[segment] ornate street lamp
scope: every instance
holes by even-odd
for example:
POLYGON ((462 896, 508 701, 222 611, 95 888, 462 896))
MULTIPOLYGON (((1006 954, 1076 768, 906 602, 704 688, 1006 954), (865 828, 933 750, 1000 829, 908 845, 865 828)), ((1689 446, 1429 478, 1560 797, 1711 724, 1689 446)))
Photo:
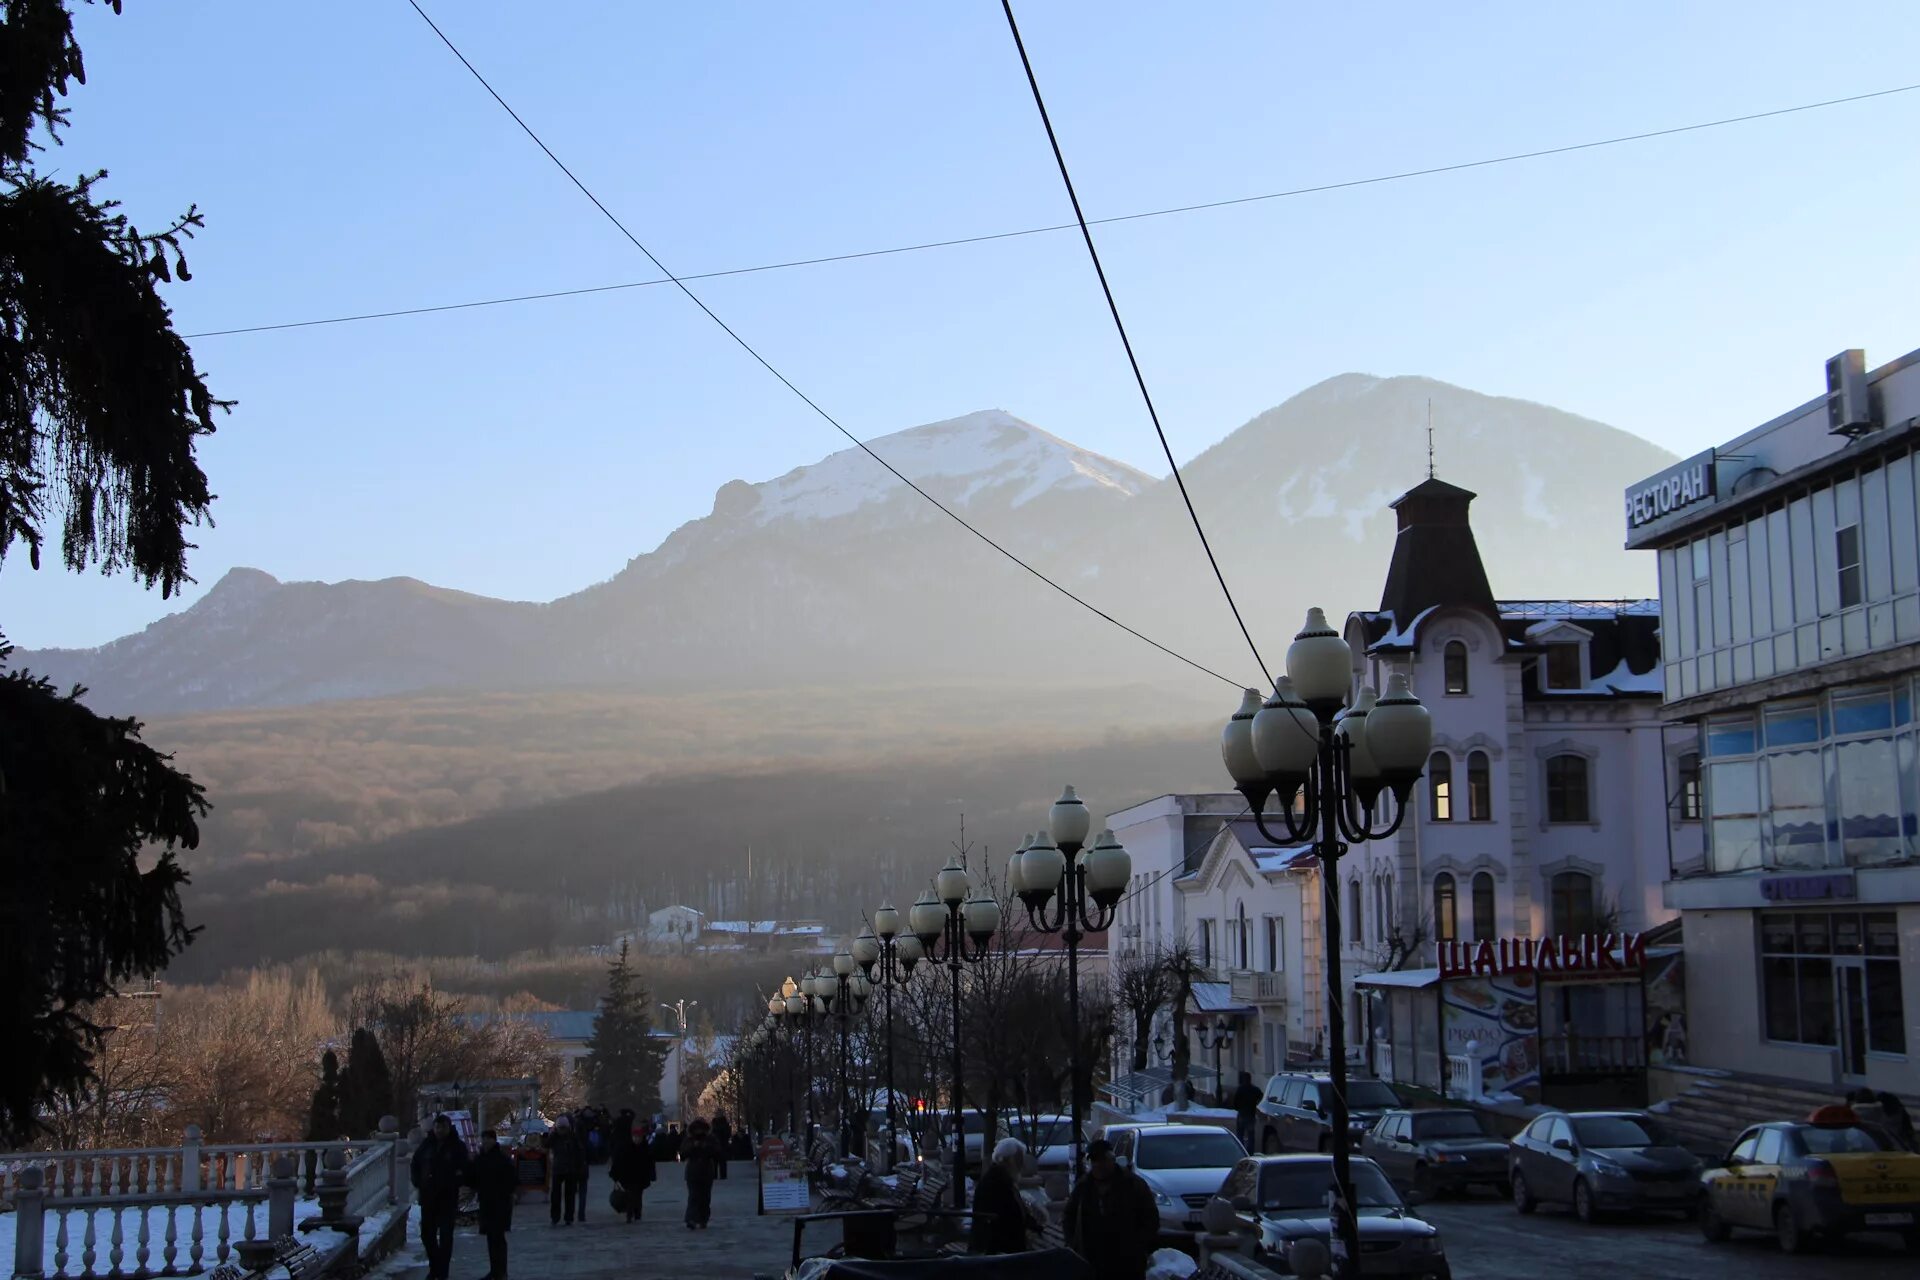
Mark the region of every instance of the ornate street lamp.
POLYGON ((1341 988, 1338 861, 1351 844, 1388 837, 1401 826, 1408 800, 1423 771, 1432 743, 1431 715, 1411 693, 1405 673, 1394 671, 1381 698, 1363 683, 1353 692, 1352 649, 1330 625, 1322 609, 1312 608, 1288 652, 1285 670, 1269 699, 1250 689, 1222 734, 1223 760, 1263 835, 1280 846, 1312 844, 1321 865, 1330 1055, 1331 1095, 1330 1120, 1333 1136, 1335 1254, 1342 1275, 1357 1275, 1360 1255, 1349 1163, 1351 1140, 1347 1102, 1344 994, 1341 988), (1375 816, 1384 790, 1393 794, 1390 818, 1375 816), (1277 815, 1266 811, 1269 798, 1278 798, 1277 815), (1282 833, 1268 828, 1272 817, 1278 817, 1282 833))
POLYGON ((784 1059, 786 1070, 788 1113, 788 1133, 797 1134, 799 1121, 797 1095, 795 1083, 795 1059, 792 1043, 796 1028, 797 1014, 790 1014, 790 1005, 798 1006, 800 1002, 797 995, 781 994, 798 989, 790 976, 782 986, 781 991, 768 1000, 770 1026, 776 1029, 783 1028, 787 1031, 784 1059))
POLYGON ((1221 1063, 1222 1051, 1232 1046, 1234 1032, 1232 1027, 1224 1018, 1216 1019, 1209 1036, 1209 1029, 1203 1024, 1196 1029, 1202 1050, 1212 1050, 1215 1081, 1215 1106, 1227 1106, 1221 1063))
POLYGON ((1034 838, 1009 862, 1009 887, 1025 905, 1030 923, 1038 932, 1062 934, 1068 957, 1070 1104, 1074 1178, 1082 1172, 1083 1065, 1081 1055, 1077 978, 1079 944, 1087 933, 1110 929, 1131 875, 1131 858, 1109 830, 1103 830, 1091 850, 1081 851, 1091 825, 1089 812, 1069 785, 1050 810, 1049 831, 1034 838))
POLYGON ((823 1004, 837 1017, 840 1055, 838 1113, 840 1128, 840 1153, 843 1158, 854 1156, 855 1135, 850 1106, 849 1016, 863 1010, 870 992, 870 984, 859 971, 850 942, 832 957, 833 974, 822 972, 820 980, 824 986, 823 1004))
POLYGON ((785 988, 794 988, 794 993, 786 998, 787 1014, 790 1020, 797 1023, 802 1034, 804 1073, 806 1092, 806 1142, 810 1147, 815 1126, 814 1098, 815 1090, 812 1049, 812 1031, 814 1022, 823 1009, 816 995, 819 976, 816 972, 809 972, 796 987, 791 978, 786 981, 785 988))
POLYGON ((936 876, 933 887, 923 892, 909 912, 909 924, 928 959, 948 966, 951 997, 952 1048, 951 1056, 952 1086, 953 1197, 955 1209, 966 1210, 964 1126, 962 1112, 962 1067, 960 984, 963 964, 978 964, 987 958, 992 938, 1000 924, 1000 907, 983 886, 976 887, 957 853, 936 876))
POLYGON ((889 902, 874 913, 871 929, 855 940, 853 954, 869 981, 876 983, 885 991, 887 1120, 889 1137, 889 1149, 886 1167, 891 1170, 898 1153, 898 1110, 895 1095, 894 990, 904 985, 925 953, 919 939, 911 933, 902 934, 900 915, 889 902))

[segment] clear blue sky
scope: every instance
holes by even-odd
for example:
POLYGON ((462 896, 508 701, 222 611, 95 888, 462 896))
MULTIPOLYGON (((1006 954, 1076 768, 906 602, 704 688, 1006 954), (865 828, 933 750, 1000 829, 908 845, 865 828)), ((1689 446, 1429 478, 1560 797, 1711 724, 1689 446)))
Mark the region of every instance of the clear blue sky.
MULTIPOLYGON (((1920 345, 1915 298, 1918 94, 1514 165, 1108 227, 1096 233, 1178 456, 1189 456, 1303 387, 1338 372, 1421 373, 1594 416, 1688 454, 1818 393, 1824 357, 1860 345, 1874 364, 1920 345)), ((220 499, 190 565, 203 586, 170 603, 130 582, 9 563, 0 574, 0 615, 18 645, 93 644, 141 627, 243 564, 292 580, 407 575, 488 594, 545 600, 606 577, 709 505, 722 482, 774 476, 844 444, 669 288, 195 342, 215 391, 241 402, 201 454, 220 499)), ((1097 216, 1360 177, 1705 120, 1920 81, 1920 8, 1904 4, 1185 6, 1026 2, 1021 21, 1089 213, 1097 216)), ((209 220, 190 257, 196 280, 168 291, 184 332, 646 278, 648 265, 531 146, 401 0, 134 2, 120 19, 98 6, 79 15, 91 83, 77 91, 59 171, 111 168, 108 187, 148 227, 196 200, 209 220)), ((1051 223, 1068 211, 997 4, 625 4, 434 0, 428 10, 583 178, 673 270, 692 272, 1051 223)), ((862 437, 993 406, 1160 475, 1165 469, 1077 240, 1057 234, 700 284, 711 304, 862 437)))

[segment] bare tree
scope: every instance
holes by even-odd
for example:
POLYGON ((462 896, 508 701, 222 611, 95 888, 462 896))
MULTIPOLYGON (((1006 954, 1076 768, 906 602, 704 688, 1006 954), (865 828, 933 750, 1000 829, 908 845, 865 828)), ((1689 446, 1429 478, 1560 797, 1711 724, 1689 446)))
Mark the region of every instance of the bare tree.
POLYGON ((1124 961, 1117 967, 1112 996, 1118 1017, 1123 1018, 1131 1034, 1130 1064, 1133 1071, 1144 1071, 1148 1065, 1149 1044, 1156 1019, 1173 997, 1173 981, 1163 952, 1156 947, 1153 952, 1124 961))

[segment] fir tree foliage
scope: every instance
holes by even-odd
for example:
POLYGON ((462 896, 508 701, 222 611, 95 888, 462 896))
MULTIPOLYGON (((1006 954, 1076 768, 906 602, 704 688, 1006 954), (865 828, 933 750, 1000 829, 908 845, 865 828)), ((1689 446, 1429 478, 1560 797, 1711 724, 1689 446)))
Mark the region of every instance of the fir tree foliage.
POLYGON ((368 1138, 377 1130, 381 1118, 393 1112, 393 1084, 390 1071, 377 1036, 370 1028, 356 1027, 351 1035, 347 1062, 340 1075, 339 1092, 339 1126, 351 1137, 368 1138))
POLYGON ((631 1106, 639 1115, 651 1115, 661 1109, 661 1075, 667 1047, 651 1036, 650 991, 629 961, 629 947, 623 942, 616 958, 609 964, 607 991, 602 997, 584 1065, 590 1103, 615 1109, 631 1106))
POLYGON ((340 1109, 340 1066, 336 1053, 329 1047, 323 1055, 321 1062, 321 1081, 313 1093, 310 1105, 306 1139, 310 1141, 334 1141, 342 1136, 340 1109))

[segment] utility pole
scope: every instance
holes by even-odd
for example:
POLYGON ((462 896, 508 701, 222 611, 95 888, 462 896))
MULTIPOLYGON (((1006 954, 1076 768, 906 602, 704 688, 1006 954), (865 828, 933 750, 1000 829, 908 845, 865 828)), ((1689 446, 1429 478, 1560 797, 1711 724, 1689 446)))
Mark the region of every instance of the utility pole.
POLYGON ((688 1119, 686 1092, 686 1076, 687 1010, 698 1005, 698 1001, 683 998, 670 1003, 661 1001, 661 1007, 676 1014, 679 1036, 677 1051, 679 1055, 679 1066, 676 1076, 676 1107, 681 1121, 684 1125, 688 1119))

